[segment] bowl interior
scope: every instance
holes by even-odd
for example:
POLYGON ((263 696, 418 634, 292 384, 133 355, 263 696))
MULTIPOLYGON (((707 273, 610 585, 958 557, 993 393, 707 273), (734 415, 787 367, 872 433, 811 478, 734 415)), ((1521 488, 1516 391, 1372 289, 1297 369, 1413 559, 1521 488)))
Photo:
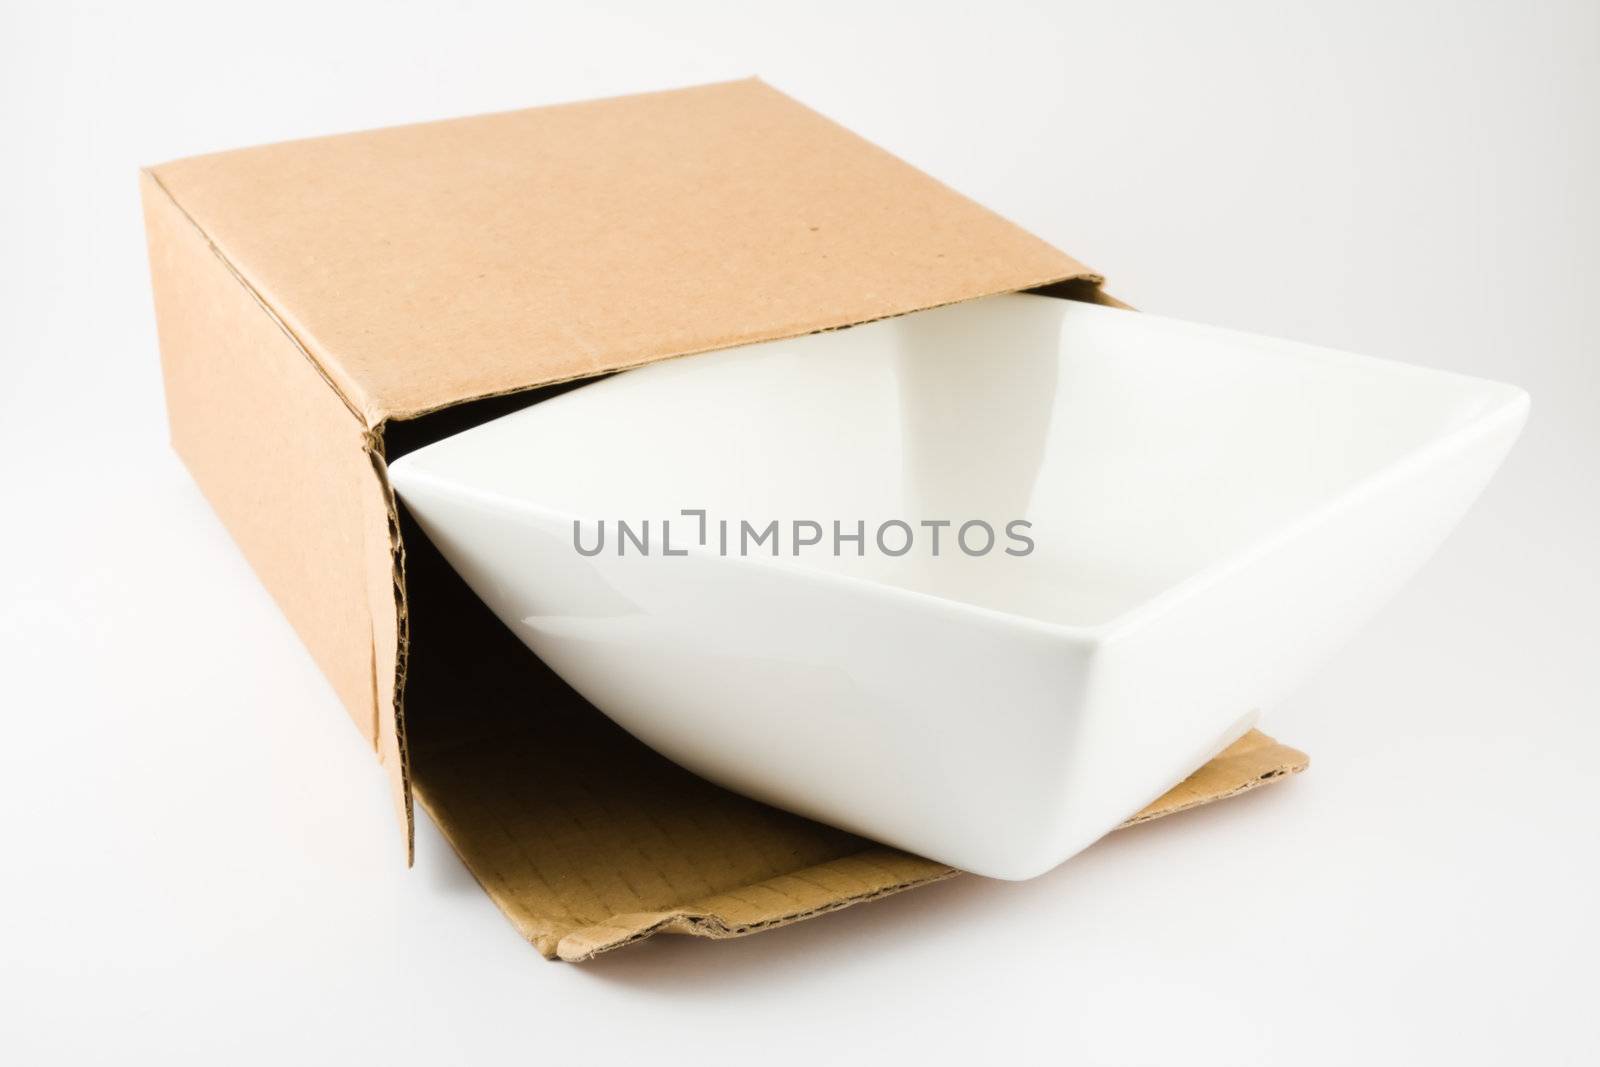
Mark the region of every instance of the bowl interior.
POLYGON ((1352 489, 1358 482, 1486 416, 1516 393, 1510 387, 1425 369, 1053 298, 1008 294, 828 333, 669 361, 614 376, 429 446, 400 462, 498 502, 583 521, 586 539, 602 519, 609 528, 605 552, 615 552, 618 519, 638 530, 648 521, 656 552, 667 520, 674 548, 718 553, 722 521, 736 555, 744 522, 756 533, 777 521, 776 557, 766 541, 745 552, 753 561, 849 576, 1056 624, 1099 626, 1352 489), (701 521, 683 510, 705 510, 707 546, 696 548, 701 521), (834 541, 834 523, 845 536, 861 530, 865 542, 834 541), (795 553, 795 539, 821 537, 795 553))

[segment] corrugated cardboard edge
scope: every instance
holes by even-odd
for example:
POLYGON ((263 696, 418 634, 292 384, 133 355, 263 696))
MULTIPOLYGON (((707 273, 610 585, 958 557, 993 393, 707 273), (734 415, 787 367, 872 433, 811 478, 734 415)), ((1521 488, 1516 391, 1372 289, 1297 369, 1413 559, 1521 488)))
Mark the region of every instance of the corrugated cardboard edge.
MULTIPOLYGON (((715 895, 664 911, 625 914, 573 930, 556 939, 548 935, 532 937, 535 947, 548 957, 576 963, 660 933, 678 933, 714 939, 738 937, 789 924, 955 876, 961 872, 939 863, 880 846, 781 876, 734 892, 715 895)), ((1307 769, 1309 756, 1254 729, 1184 781, 1124 822, 1122 828, 1137 825, 1241 794, 1307 769)), ((514 921, 512 909, 489 886, 485 887, 514 921)))

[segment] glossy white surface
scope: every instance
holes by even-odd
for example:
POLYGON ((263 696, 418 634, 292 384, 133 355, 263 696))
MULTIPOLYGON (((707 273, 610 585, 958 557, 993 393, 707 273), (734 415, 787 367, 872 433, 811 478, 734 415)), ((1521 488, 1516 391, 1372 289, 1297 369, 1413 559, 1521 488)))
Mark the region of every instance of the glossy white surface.
MULTIPOLYGON (((1009 879, 1038 875, 1093 841, 1225 747, 1368 618, 1425 560, 1479 492, 1523 426, 1528 397, 1512 386, 1069 301, 1013 294, 799 339, 677 360, 622 374, 457 435, 398 460, 390 471, 397 490, 440 549, 498 615, 570 684, 632 733, 691 770, 751 796, 978 873, 1009 879), (997 530, 996 547, 979 556, 958 550, 956 528, 975 519, 997 530), (777 554, 737 549, 742 521, 759 530, 778 520, 777 554), (911 551, 890 556, 873 535, 889 519, 911 527, 911 551), (616 521, 653 528, 650 554, 619 540, 616 521), (835 521, 847 532, 864 522, 867 542, 832 552, 835 521), (819 523, 823 544, 795 546, 795 519, 819 523), (610 535, 596 556, 575 549, 574 520, 590 550, 602 519, 610 535), (1022 519, 1036 548, 1026 555, 1003 531, 1022 519), (703 548, 684 509, 705 509, 710 527, 703 548), (924 520, 949 520, 938 556, 924 520), (662 555, 663 519, 683 557, 662 555), (717 522, 728 521, 735 546, 723 554, 717 522)), ((894 530, 883 543, 897 553, 906 531, 894 530)), ((966 543, 975 552, 988 541, 973 527, 966 543)))

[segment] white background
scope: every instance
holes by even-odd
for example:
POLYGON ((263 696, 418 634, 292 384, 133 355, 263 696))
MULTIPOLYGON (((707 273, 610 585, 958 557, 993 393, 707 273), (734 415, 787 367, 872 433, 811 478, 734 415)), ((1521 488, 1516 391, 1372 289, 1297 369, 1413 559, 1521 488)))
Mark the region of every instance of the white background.
POLYGON ((5 5, 0 18, 0 666, 0 1060, 408 1061, 603 1059, 889 1062, 1032 1051, 1071 1063, 1579 1062, 1595 1055, 1600 659, 1600 5, 1570 4, 1276 3, 833 6, 671 5, 601 14, 584 6, 202 4, 186 11, 5 5), (167 448, 135 177, 137 164, 263 141, 742 76, 754 72, 1110 275, 1112 291, 1146 309, 1512 381, 1534 394, 1530 429, 1485 497, 1429 568, 1367 631, 1264 724, 1314 755, 1307 775, 1247 798, 1112 837, 1048 876, 1021 885, 960 880, 736 943, 659 939, 581 967, 546 963, 518 939, 424 820, 417 870, 404 871, 382 774, 277 610, 167 448))

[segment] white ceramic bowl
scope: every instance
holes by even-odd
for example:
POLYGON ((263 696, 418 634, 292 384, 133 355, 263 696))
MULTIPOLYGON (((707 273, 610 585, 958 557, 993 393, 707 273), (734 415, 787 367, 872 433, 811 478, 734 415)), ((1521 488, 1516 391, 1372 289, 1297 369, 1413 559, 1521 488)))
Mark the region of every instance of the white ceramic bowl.
MULTIPOLYGON (((508 626, 585 697, 649 745, 706 778, 784 808, 990 877, 1027 878, 1057 865, 1210 759, 1358 627, 1424 562, 1478 494, 1521 430, 1529 400, 1513 386, 1053 298, 1013 294, 828 333, 670 361, 614 376, 436 443, 396 461, 390 472, 400 496, 449 561, 508 626), (980 521, 996 533, 993 549, 970 556, 956 540, 961 525, 980 521), (776 558, 766 540, 740 555, 741 520, 758 533, 777 520, 776 558), (734 541, 721 555, 719 521, 730 522, 734 541), (865 540, 833 542, 832 522, 865 540)), ((968 525, 967 549, 984 545, 983 526, 968 525)))

